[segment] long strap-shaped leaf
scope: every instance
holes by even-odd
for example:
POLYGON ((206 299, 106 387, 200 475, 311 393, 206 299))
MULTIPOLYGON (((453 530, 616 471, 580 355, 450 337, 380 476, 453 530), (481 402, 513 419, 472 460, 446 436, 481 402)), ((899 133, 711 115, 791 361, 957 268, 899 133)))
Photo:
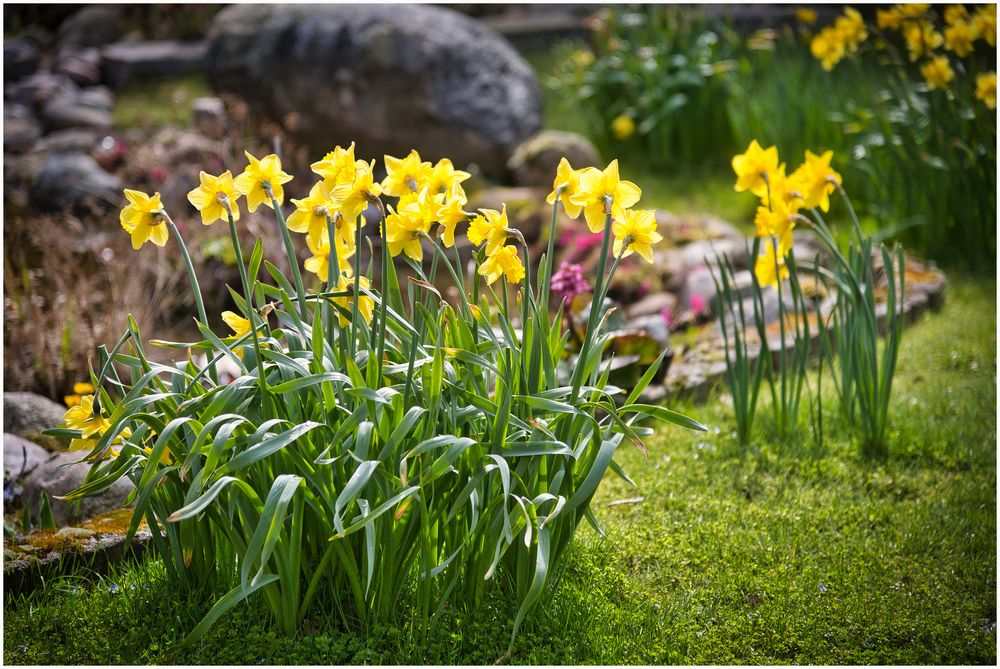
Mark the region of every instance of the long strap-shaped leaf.
POLYGON ((273 573, 255 581, 251 586, 239 585, 224 596, 212 607, 206 615, 181 643, 180 648, 188 647, 202 638, 207 630, 212 626, 219 617, 261 588, 277 580, 278 576, 273 573))
POLYGON ((293 442, 304 434, 322 425, 316 422, 308 421, 286 431, 268 438, 240 453, 227 463, 220 467, 219 472, 237 472, 275 453, 293 442))
POLYGON ((285 474, 277 477, 272 485, 255 531, 249 543, 241 565, 241 583, 245 588, 250 570, 254 563, 259 563, 260 567, 254 580, 256 584, 261 578, 268 559, 279 537, 284 520, 285 511, 295 492, 303 479, 298 476, 285 474))

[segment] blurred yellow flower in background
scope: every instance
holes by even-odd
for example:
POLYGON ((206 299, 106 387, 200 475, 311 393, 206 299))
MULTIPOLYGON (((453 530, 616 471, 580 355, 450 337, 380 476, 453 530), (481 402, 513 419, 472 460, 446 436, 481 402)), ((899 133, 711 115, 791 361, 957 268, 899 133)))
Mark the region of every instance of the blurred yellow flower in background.
POLYGON ((776 257, 773 243, 769 240, 765 240, 762 245, 762 250, 755 263, 755 267, 754 271, 760 285, 763 287, 775 285, 781 280, 788 278, 789 272, 785 262, 784 256, 779 253, 776 257))
POLYGON ((792 174, 791 178, 799 188, 802 196, 801 206, 808 209, 819 207, 824 213, 829 210, 829 196, 836 188, 834 181, 838 184, 842 183, 842 176, 831 168, 833 152, 827 151, 820 155, 813 154, 810 150, 805 151, 805 162, 792 174))
POLYGON ((740 192, 749 190, 759 197, 764 197, 768 191, 768 176, 778 172, 778 151, 775 145, 764 150, 756 140, 752 140, 746 151, 742 154, 736 155, 732 160, 732 167, 737 176, 735 191, 740 192))
POLYGON ((948 27, 944 29, 945 44, 945 48, 953 52, 960 57, 964 57, 972 53, 974 40, 978 37, 978 32, 974 24, 967 22, 960 22, 948 27))
POLYGON ((975 95, 978 99, 982 100, 989 109, 996 109, 996 100, 997 78, 996 71, 978 74, 976 78, 977 87, 975 95))
POLYGON ((631 117, 625 114, 619 114, 611 123, 611 131, 615 138, 621 141, 627 139, 633 135, 635 131, 635 122, 631 117))
POLYGON ((921 66, 921 73, 928 85, 932 89, 941 89, 946 88, 947 84, 953 80, 954 74, 947 57, 943 56, 935 56, 921 66))

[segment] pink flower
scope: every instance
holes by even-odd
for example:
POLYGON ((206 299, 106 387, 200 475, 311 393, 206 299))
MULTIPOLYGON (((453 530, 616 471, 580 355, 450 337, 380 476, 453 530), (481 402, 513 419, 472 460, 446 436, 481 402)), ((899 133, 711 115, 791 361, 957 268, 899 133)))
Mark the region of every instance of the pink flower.
POLYGON ((661 309, 660 314, 664 321, 669 328, 673 323, 673 317, 671 309, 669 307, 665 307, 661 309))
POLYGON ((551 289, 556 295, 570 303, 577 294, 591 291, 592 287, 583 275, 583 269, 581 265, 568 263, 564 261, 551 279, 551 289))
POLYGON ((699 315, 705 311, 706 305, 705 299, 700 294, 693 294, 689 300, 689 308, 694 315, 699 315))

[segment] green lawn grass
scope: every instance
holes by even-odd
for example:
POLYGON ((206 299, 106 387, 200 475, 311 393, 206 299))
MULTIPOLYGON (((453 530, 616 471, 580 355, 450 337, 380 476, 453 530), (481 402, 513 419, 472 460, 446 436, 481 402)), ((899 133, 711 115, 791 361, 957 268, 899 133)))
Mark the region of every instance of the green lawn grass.
MULTIPOLYGON (((593 506, 608 535, 603 541, 586 525, 551 604, 537 612, 518 638, 509 662, 526 664, 831 663, 994 664, 996 659, 996 285, 994 279, 954 278, 943 313, 928 315, 905 333, 893 402, 893 451, 887 464, 862 461, 833 411, 826 415, 827 437, 821 452, 806 433, 799 444, 760 443, 745 453, 738 452, 731 436, 734 424, 722 393, 705 404, 678 407, 714 428, 704 435, 667 427, 648 441, 649 459, 634 450, 622 450, 619 460, 638 485, 633 489, 616 478, 604 481, 593 506)), ((224 617, 198 646, 178 650, 177 643, 209 607, 206 598, 171 591, 157 561, 117 569, 102 581, 78 575, 51 581, 29 597, 4 599, 4 662, 21 664, 84 663, 492 664, 505 651, 514 610, 497 595, 471 615, 451 608, 426 640, 411 638, 403 605, 398 626, 345 632, 335 611, 316 612, 297 638, 283 637, 267 623, 262 602, 253 600, 224 617)))

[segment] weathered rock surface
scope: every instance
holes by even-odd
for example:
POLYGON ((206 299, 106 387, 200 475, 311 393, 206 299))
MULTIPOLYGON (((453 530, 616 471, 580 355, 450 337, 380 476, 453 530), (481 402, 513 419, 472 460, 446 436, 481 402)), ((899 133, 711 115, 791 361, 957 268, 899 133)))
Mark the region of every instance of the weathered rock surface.
POLYGON ((30 188, 30 201, 39 211, 48 212, 58 211, 68 208, 79 213, 98 211, 112 211, 121 204, 122 185, 117 177, 103 170, 91 156, 75 153, 51 153, 35 177, 30 188))
POLYGON ((37 514, 42 493, 49 494, 53 516, 57 524, 62 525, 77 519, 88 518, 120 508, 125 499, 134 486, 128 479, 122 478, 103 493, 71 503, 54 498, 68 493, 82 484, 91 468, 90 464, 78 461, 87 455, 86 451, 61 453, 34 469, 23 482, 23 500, 37 514))
POLYGON ((124 42, 108 45, 101 50, 103 76, 110 86, 119 88, 130 81, 146 77, 175 76, 195 71, 203 66, 207 45, 202 42, 155 41, 157 42, 124 42))
POLYGON ((82 46, 100 46, 112 42, 122 34, 122 19, 123 5, 86 5, 85 6, 67 18, 60 24, 57 34, 57 39, 60 44, 70 44, 82 46))
POLYGON ((7 81, 14 81, 34 73, 38 66, 40 55, 38 45, 31 39, 14 39, 12 40, 5 40, 3 52, 4 58, 4 76, 7 81))
POLYGON ((100 69, 101 57, 99 50, 95 48, 87 48, 74 45, 67 45, 60 49, 55 56, 55 61, 52 67, 52 72, 65 75, 79 85, 84 86, 92 86, 98 84, 101 78, 101 73, 100 69))
POLYGON ((16 480, 20 481, 39 466, 47 462, 53 456, 50 452, 35 443, 14 434, 4 433, 3 438, 4 449, 3 454, 3 468, 16 480))
POLYGON ((5 434, 12 434, 38 443, 53 451, 64 449, 64 444, 58 440, 40 436, 41 431, 57 427, 62 423, 66 408, 45 397, 31 392, 4 392, 3 397, 3 429, 5 434))
POLYGON ((222 100, 216 97, 205 97, 195 99, 192 103, 192 119, 196 130, 209 139, 221 140, 225 134, 227 121, 225 108, 222 100))
POLYGON ((561 158, 565 157, 575 170, 590 166, 601 166, 601 158, 595 146, 586 138, 576 133, 550 130, 545 130, 531 137, 516 148, 507 163, 516 184, 524 186, 542 186, 551 188, 561 158))
POLYGON ((233 5, 220 12, 214 21, 207 63, 208 76, 215 89, 240 94, 256 113, 276 120, 297 113, 299 134, 320 149, 357 141, 359 155, 404 154, 413 147, 431 161, 448 155, 459 167, 476 162, 486 173, 501 174, 513 149, 541 127, 541 98, 538 83, 530 67, 501 37, 477 22, 448 9, 424 5, 233 5))

